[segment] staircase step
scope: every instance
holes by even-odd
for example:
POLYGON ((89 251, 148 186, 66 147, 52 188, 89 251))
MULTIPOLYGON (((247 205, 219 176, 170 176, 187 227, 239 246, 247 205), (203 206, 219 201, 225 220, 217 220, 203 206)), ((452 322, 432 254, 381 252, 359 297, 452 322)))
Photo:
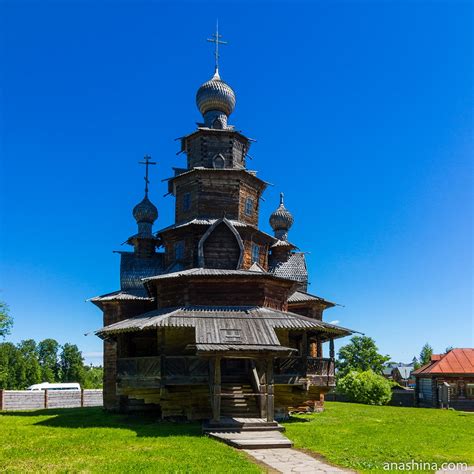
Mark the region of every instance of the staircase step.
POLYGON ((212 431, 207 433, 207 435, 215 439, 220 440, 234 447, 241 449, 254 449, 277 448, 290 448, 294 445, 289 439, 277 431, 270 432, 264 431, 236 432, 226 432, 212 431))

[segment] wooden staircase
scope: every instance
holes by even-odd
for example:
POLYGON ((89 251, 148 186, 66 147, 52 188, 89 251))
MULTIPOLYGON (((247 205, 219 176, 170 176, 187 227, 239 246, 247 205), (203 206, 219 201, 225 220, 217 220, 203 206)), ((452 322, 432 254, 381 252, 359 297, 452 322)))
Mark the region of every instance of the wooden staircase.
POLYGON ((221 417, 236 417, 259 418, 260 414, 256 396, 250 384, 235 383, 230 382, 226 383, 223 383, 221 387, 221 417))

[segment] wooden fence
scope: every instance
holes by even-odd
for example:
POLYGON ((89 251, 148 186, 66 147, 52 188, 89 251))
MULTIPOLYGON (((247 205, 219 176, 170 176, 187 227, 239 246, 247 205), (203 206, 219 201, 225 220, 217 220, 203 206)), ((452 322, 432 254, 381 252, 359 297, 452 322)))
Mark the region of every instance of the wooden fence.
POLYGON ((96 406, 103 406, 103 390, 83 389, 79 391, 63 390, 25 391, 27 390, 6 390, 0 389, 0 410, 29 410, 40 409, 63 408, 89 407, 96 406))

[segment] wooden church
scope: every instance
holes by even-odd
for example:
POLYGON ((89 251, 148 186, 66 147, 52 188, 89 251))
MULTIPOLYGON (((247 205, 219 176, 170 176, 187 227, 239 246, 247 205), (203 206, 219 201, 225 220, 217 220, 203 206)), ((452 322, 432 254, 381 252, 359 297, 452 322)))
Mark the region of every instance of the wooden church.
POLYGON ((196 105, 204 118, 195 131, 181 138, 181 151, 186 155, 187 167, 173 170, 175 174, 167 180, 169 192, 175 197, 175 223, 154 233, 152 227, 158 217, 158 210, 148 197, 148 165, 152 164, 146 156, 145 198, 132 210, 139 230, 126 241, 134 250, 120 253, 120 290, 90 300, 103 311, 103 328, 95 333, 104 340, 104 402, 106 409, 126 412, 134 410, 156 410, 163 418, 211 420, 215 423, 225 417, 261 418, 269 421, 287 416, 293 408, 320 406, 324 396, 334 385, 334 339, 349 335, 353 331, 323 322, 323 312, 335 304, 307 292, 308 277, 305 256, 288 238, 294 219, 285 206, 282 194, 279 206, 269 217, 274 236, 259 230, 259 203, 268 184, 246 166, 251 140, 228 123, 236 102, 234 90, 220 78, 217 62, 214 75, 197 90, 196 105), (328 357, 323 358, 323 346, 329 344, 328 357))

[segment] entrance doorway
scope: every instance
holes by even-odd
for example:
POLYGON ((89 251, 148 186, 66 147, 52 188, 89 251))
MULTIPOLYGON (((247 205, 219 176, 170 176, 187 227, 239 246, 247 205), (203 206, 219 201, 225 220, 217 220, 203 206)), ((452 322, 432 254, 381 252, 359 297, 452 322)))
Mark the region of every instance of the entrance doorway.
POLYGON ((246 384, 250 383, 251 361, 248 359, 229 359, 225 358, 221 360, 221 375, 223 383, 242 383, 246 384))

